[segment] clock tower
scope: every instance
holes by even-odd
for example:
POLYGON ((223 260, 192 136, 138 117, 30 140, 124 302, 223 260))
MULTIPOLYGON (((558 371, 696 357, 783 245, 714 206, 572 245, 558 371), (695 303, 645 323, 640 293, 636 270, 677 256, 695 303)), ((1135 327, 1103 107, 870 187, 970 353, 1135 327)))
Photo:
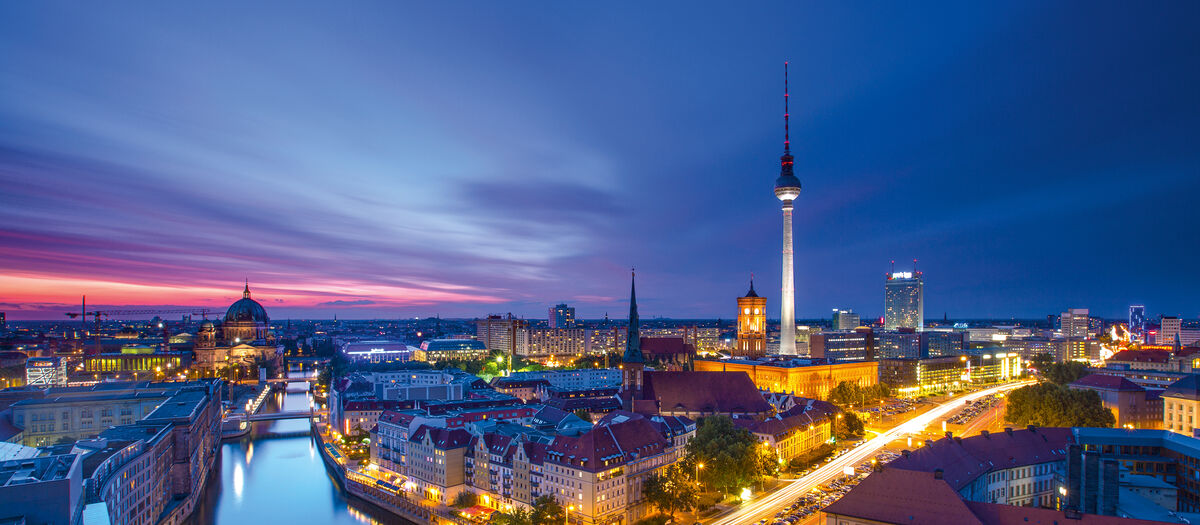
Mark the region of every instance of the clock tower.
POLYGON ((737 343, 732 353, 734 357, 757 358, 766 356, 766 298, 759 296, 754 289, 752 278, 750 288, 746 295, 737 299, 738 308, 737 343))

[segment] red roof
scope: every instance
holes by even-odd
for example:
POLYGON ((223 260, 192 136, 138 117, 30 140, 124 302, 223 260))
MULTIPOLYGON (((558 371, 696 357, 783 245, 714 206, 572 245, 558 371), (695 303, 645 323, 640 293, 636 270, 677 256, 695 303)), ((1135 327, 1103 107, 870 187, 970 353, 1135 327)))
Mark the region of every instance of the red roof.
POLYGON ((670 444, 646 418, 629 412, 615 412, 608 415, 592 429, 578 436, 557 436, 547 450, 544 460, 594 472, 624 464, 636 459, 659 454, 667 450, 670 444))
POLYGON ((1170 351, 1160 350, 1124 350, 1115 354, 1106 361, 1149 363, 1167 363, 1171 356, 1170 351))
POLYGON ((1145 389, 1123 377, 1101 374, 1090 374, 1070 384, 1073 387, 1079 387, 1091 389, 1100 389, 1124 391, 1142 391, 1145 389))
POLYGON ((1062 460, 1066 457, 1066 448, 1072 437, 1071 428, 1034 428, 986 434, 965 438, 944 438, 929 444, 891 462, 887 468, 931 472, 937 469, 943 469, 945 481, 956 490, 960 490, 982 475, 995 470, 1062 460))
POLYGON ((847 494, 824 509, 825 513, 895 524, 902 523, 929 525, 983 525, 982 521, 974 515, 955 491, 943 480, 936 479, 932 473, 886 468, 882 471, 872 473, 847 494))
POLYGON ((678 337, 641 337, 640 341, 643 354, 647 356, 670 355, 678 355, 682 354, 691 355, 695 355, 695 349, 693 345, 685 342, 684 338, 678 337))
POLYGON ((773 409, 745 372, 688 371, 668 372, 656 372, 643 373, 643 393, 641 398, 656 401, 660 411, 674 412, 679 411, 701 413, 767 413, 773 409))
POLYGON ((966 502, 967 507, 986 525, 1018 524, 1044 525, 1161 525, 1165 522, 1143 520, 1131 518, 1090 514, 1078 514, 1068 518, 1063 511, 1020 506, 977 502, 966 502))

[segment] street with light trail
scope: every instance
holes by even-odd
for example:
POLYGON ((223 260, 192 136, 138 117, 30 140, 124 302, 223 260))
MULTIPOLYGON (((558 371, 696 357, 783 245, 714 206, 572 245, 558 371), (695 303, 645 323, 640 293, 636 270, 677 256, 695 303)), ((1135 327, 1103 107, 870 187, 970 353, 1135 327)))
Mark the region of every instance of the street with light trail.
POLYGON ((1031 380, 1001 385, 973 392, 951 399, 884 432, 823 465, 806 476, 789 482, 781 488, 759 499, 753 499, 732 512, 712 521, 710 525, 731 525, 753 523, 765 518, 770 519, 797 499, 817 487, 842 475, 845 467, 853 467, 869 460, 892 441, 910 434, 918 433, 937 420, 947 416, 971 401, 1031 384, 1031 380))

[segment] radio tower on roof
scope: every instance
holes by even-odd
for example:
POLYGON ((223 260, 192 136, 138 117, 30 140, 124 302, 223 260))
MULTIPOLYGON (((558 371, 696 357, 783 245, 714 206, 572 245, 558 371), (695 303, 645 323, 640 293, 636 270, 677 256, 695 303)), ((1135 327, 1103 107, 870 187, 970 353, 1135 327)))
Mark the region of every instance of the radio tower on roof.
POLYGON ((785 106, 784 117, 785 131, 784 152, 781 158, 781 172, 775 183, 774 194, 782 202, 783 222, 782 275, 780 340, 779 353, 785 355, 795 355, 795 312, 792 225, 792 217, 793 201, 798 197, 801 190, 800 182, 793 173, 793 158, 790 151, 789 116, 789 102, 787 68, 787 62, 785 62, 785 92, 784 96, 785 106))

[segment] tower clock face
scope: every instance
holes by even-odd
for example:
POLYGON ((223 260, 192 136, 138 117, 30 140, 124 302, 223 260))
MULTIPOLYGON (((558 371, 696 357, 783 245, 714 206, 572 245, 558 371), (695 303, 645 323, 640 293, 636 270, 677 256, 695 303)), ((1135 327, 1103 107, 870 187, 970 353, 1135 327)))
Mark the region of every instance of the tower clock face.
POLYGON ((745 308, 743 313, 747 315, 750 314, 750 310, 749 308, 745 308))
POLYGON ((757 308, 754 309, 754 314, 756 314, 756 315, 760 313, 760 310, 757 308))

